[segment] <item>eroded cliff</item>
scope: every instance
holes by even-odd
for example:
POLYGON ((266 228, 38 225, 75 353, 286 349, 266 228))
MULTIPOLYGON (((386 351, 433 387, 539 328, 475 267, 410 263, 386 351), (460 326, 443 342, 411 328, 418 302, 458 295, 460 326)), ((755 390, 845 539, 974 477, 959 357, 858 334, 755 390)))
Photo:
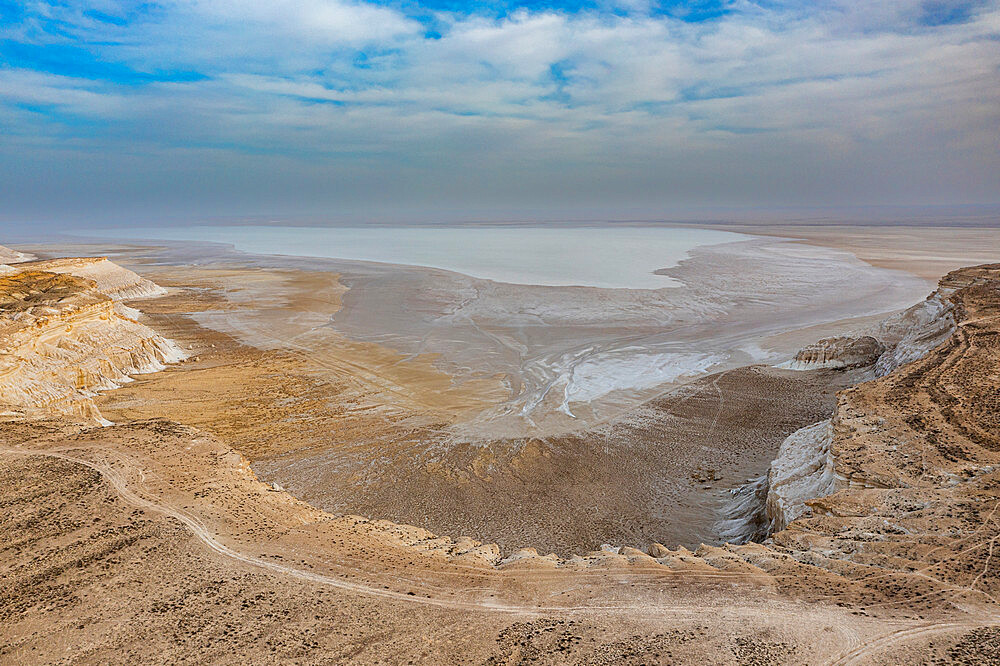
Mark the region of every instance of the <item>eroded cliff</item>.
MULTIPOLYGON (((378 623, 413 612, 414 644, 424 645, 429 613, 454 612, 459 634, 494 646, 510 629, 470 629, 470 618, 501 617, 498 612, 609 622, 606 644, 561 635, 557 663, 621 662, 623 624, 643 618, 633 636, 664 640, 642 653, 686 663, 854 663, 924 636, 976 663, 985 663, 994 626, 1000 582, 992 557, 1000 534, 1000 269, 999 265, 968 269, 946 277, 941 303, 955 327, 928 355, 842 393, 831 420, 800 430, 787 439, 775 467, 774 491, 784 519, 767 543, 671 550, 655 543, 646 551, 608 546, 582 556, 561 558, 526 548, 510 554, 468 538, 449 539, 417 527, 324 513, 255 478, 244 458, 205 432, 162 419, 136 419, 111 428, 82 429, 67 423, 5 423, 4 497, 11 530, 21 531, 10 555, 10 592, 0 605, 14 621, 2 623, 1 642, 42 662, 63 659, 66 644, 87 646, 89 661, 128 661, 133 644, 158 639, 187 659, 204 661, 207 649, 228 658, 242 650, 266 654, 292 635, 299 651, 278 655, 302 662, 352 659, 360 641, 351 626, 378 630, 376 663, 385 662, 385 645, 401 645, 399 630, 378 623), (698 623, 681 645, 705 647, 700 654, 679 654, 668 633, 681 622, 698 623), (729 661, 716 659, 728 644, 767 646, 754 660, 737 650, 729 661), (330 652, 321 652, 313 637, 330 627, 341 633, 329 638, 330 652), (319 616, 342 606, 362 609, 355 618, 319 616), (52 626, 61 630, 65 643, 51 641, 52 626), (233 631, 234 622, 260 636, 233 631), (306 608, 299 625, 287 620, 306 608), (272 621, 273 635, 258 630, 272 621)), ((76 315, 127 316, 88 282, 71 276, 23 272, 3 284, 4 335, 35 337, 43 352, 76 315)))
POLYGON ((793 370, 870 368, 873 376, 880 377, 907 363, 919 358, 946 340, 954 330, 953 306, 948 297, 959 287, 945 278, 933 293, 921 302, 885 319, 872 329, 854 335, 826 338, 802 348, 793 360, 778 366, 793 370))
POLYGON ((1000 590, 1000 576, 990 564, 1000 531, 997 510, 1000 505, 1000 264, 966 268, 946 275, 933 298, 900 316, 911 325, 895 327, 908 350, 894 359, 902 361, 940 337, 943 328, 951 332, 925 354, 875 379, 841 392, 830 426, 817 423, 815 436, 825 429, 829 436, 790 437, 771 473, 795 467, 794 460, 812 461, 797 468, 809 472, 801 478, 814 496, 799 492, 793 502, 768 496, 768 512, 777 530, 768 542, 770 552, 786 554, 857 581, 880 596, 921 589, 921 603, 976 598, 994 602, 1000 590))
MULTIPOLYGON (((105 422, 91 399, 96 392, 113 388, 130 381, 130 375, 158 370, 183 358, 183 353, 176 345, 134 319, 139 313, 115 301, 126 293, 149 293, 159 288, 145 280, 129 283, 128 277, 104 281, 112 296, 104 293, 96 280, 37 268, 51 262, 30 262, 0 277, 0 412, 8 418, 61 415, 98 423, 105 422)), ((123 274, 103 264, 112 263, 104 260, 95 264, 104 277, 123 274)))
POLYGON ((157 297, 167 293, 166 289, 132 271, 112 262, 105 257, 70 257, 30 261, 13 267, 19 270, 44 271, 52 273, 65 274, 93 281, 96 289, 107 297, 117 301, 157 297))
MULTIPOLYGON (((35 256, 29 253, 21 252, 4 246, 0 246, 0 264, 14 264, 27 261, 34 260, 35 256)), ((2 268, 0 268, 0 273, 4 272, 2 268)))

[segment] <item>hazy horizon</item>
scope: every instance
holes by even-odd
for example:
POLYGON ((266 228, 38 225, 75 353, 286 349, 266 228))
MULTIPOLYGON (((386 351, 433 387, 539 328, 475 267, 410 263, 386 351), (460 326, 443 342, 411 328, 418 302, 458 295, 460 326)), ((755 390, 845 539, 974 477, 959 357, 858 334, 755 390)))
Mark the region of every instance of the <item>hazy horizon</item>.
POLYGON ((620 211, 616 217, 611 210, 603 217, 592 211, 522 211, 476 215, 463 212, 444 214, 424 211, 414 214, 371 216, 294 215, 198 216, 147 217, 142 214, 88 218, 67 215, 34 222, 17 219, 0 220, 0 232, 7 244, 60 239, 67 240, 85 240, 89 231, 95 230, 176 228, 196 226, 215 227, 263 226, 308 228, 393 227, 477 226, 580 227, 601 226, 730 227, 752 231, 755 226, 792 227, 858 225, 920 227, 918 226, 1000 228, 1000 204, 956 206, 897 207, 891 206, 846 208, 838 207, 801 209, 785 208, 762 208, 689 210, 674 216, 656 215, 655 212, 620 211))

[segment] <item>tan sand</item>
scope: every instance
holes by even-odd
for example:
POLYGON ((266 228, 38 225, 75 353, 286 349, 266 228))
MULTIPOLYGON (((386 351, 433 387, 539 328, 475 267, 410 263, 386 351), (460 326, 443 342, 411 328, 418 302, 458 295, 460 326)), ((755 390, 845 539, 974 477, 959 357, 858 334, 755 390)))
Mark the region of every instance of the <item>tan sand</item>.
POLYGON ((751 234, 798 238, 809 244, 846 250, 868 263, 880 267, 904 271, 935 283, 941 275, 965 266, 993 262, 1000 254, 1000 225, 967 227, 960 226, 858 225, 817 224, 817 225, 794 224, 779 224, 721 225, 725 228, 751 234))
MULTIPOLYGON (((997 533, 997 407, 992 379, 1000 366, 997 338, 1000 267, 951 277, 960 327, 952 338, 926 358, 885 377, 841 393, 836 408, 834 449, 842 488, 764 546, 625 549, 566 558, 514 553, 469 538, 441 537, 419 528, 324 512, 258 480, 238 450, 257 460, 347 448, 354 456, 390 441, 407 454, 474 405, 450 394, 434 365, 396 374, 369 374, 365 355, 378 345, 331 346, 347 358, 318 373, 311 354, 248 347, 223 333, 198 326, 191 313, 247 309, 216 274, 191 272, 196 291, 132 305, 151 311, 145 323, 190 348, 195 359, 102 396, 99 406, 121 425, 83 429, 65 421, 5 423, 0 464, 3 533, 17 535, 4 545, 0 559, 0 659, 14 663, 97 662, 615 663, 911 663, 925 661, 984 663, 997 655, 996 601, 1000 580, 991 564, 997 533), (323 441, 323 432, 339 423, 336 442, 323 441)), ((766 458, 781 436, 829 407, 826 395, 845 375, 799 374, 749 369, 714 377, 607 426, 647 457, 666 431, 679 439, 701 435, 669 472, 675 480, 700 460, 694 481, 734 481, 746 456, 766 458)), ((571 488, 545 511, 579 521, 570 510, 576 456, 600 472, 621 465, 590 493, 609 520, 633 499, 606 494, 618 483, 647 484, 667 460, 649 462, 649 472, 629 466, 594 434, 524 445, 522 458, 499 461, 523 483, 571 488), (565 476, 532 479, 548 452, 565 476)), ((488 478, 492 463, 475 465, 472 459, 439 459, 427 479, 470 465, 466 483, 488 478)), ((353 468, 358 489, 387 473, 385 459, 370 459, 369 476, 353 468)), ((490 402, 489 383, 472 399, 490 402)), ((308 316, 287 325, 309 331, 308 316)), ((261 280, 305 279, 286 273, 261 280)), ((513 527, 513 513, 497 529, 513 527)), ((630 524, 623 534, 644 534, 630 524)))

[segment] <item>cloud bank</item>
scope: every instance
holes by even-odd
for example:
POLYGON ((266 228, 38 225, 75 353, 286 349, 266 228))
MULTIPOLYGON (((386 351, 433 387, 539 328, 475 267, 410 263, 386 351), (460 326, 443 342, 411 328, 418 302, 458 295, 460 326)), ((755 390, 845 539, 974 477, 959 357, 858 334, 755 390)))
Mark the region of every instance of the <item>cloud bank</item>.
POLYGON ((648 0, 581 2, 352 2, 340 0, 166 0, 161 2, 0 0, 0 220, 148 220, 226 215, 309 215, 334 219, 515 216, 521 211, 598 217, 611 211, 651 216, 688 208, 987 203, 1000 200, 1000 2, 943 0, 714 2, 658 3, 648 0))

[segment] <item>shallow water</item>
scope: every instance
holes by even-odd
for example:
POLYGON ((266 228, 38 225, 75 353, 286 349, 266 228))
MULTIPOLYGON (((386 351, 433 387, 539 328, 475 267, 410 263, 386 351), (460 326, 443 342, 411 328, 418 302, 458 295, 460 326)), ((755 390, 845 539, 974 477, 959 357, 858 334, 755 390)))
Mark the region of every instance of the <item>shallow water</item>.
POLYGON ((438 268, 458 272, 472 277, 510 283, 550 286, 590 286, 610 288, 655 289, 677 285, 676 281, 655 271, 677 265, 694 248, 748 239, 745 235, 722 231, 684 228, 607 226, 603 227, 341 227, 335 228, 268 226, 199 226, 112 232, 118 237, 225 242, 245 252, 335 258, 438 268))

